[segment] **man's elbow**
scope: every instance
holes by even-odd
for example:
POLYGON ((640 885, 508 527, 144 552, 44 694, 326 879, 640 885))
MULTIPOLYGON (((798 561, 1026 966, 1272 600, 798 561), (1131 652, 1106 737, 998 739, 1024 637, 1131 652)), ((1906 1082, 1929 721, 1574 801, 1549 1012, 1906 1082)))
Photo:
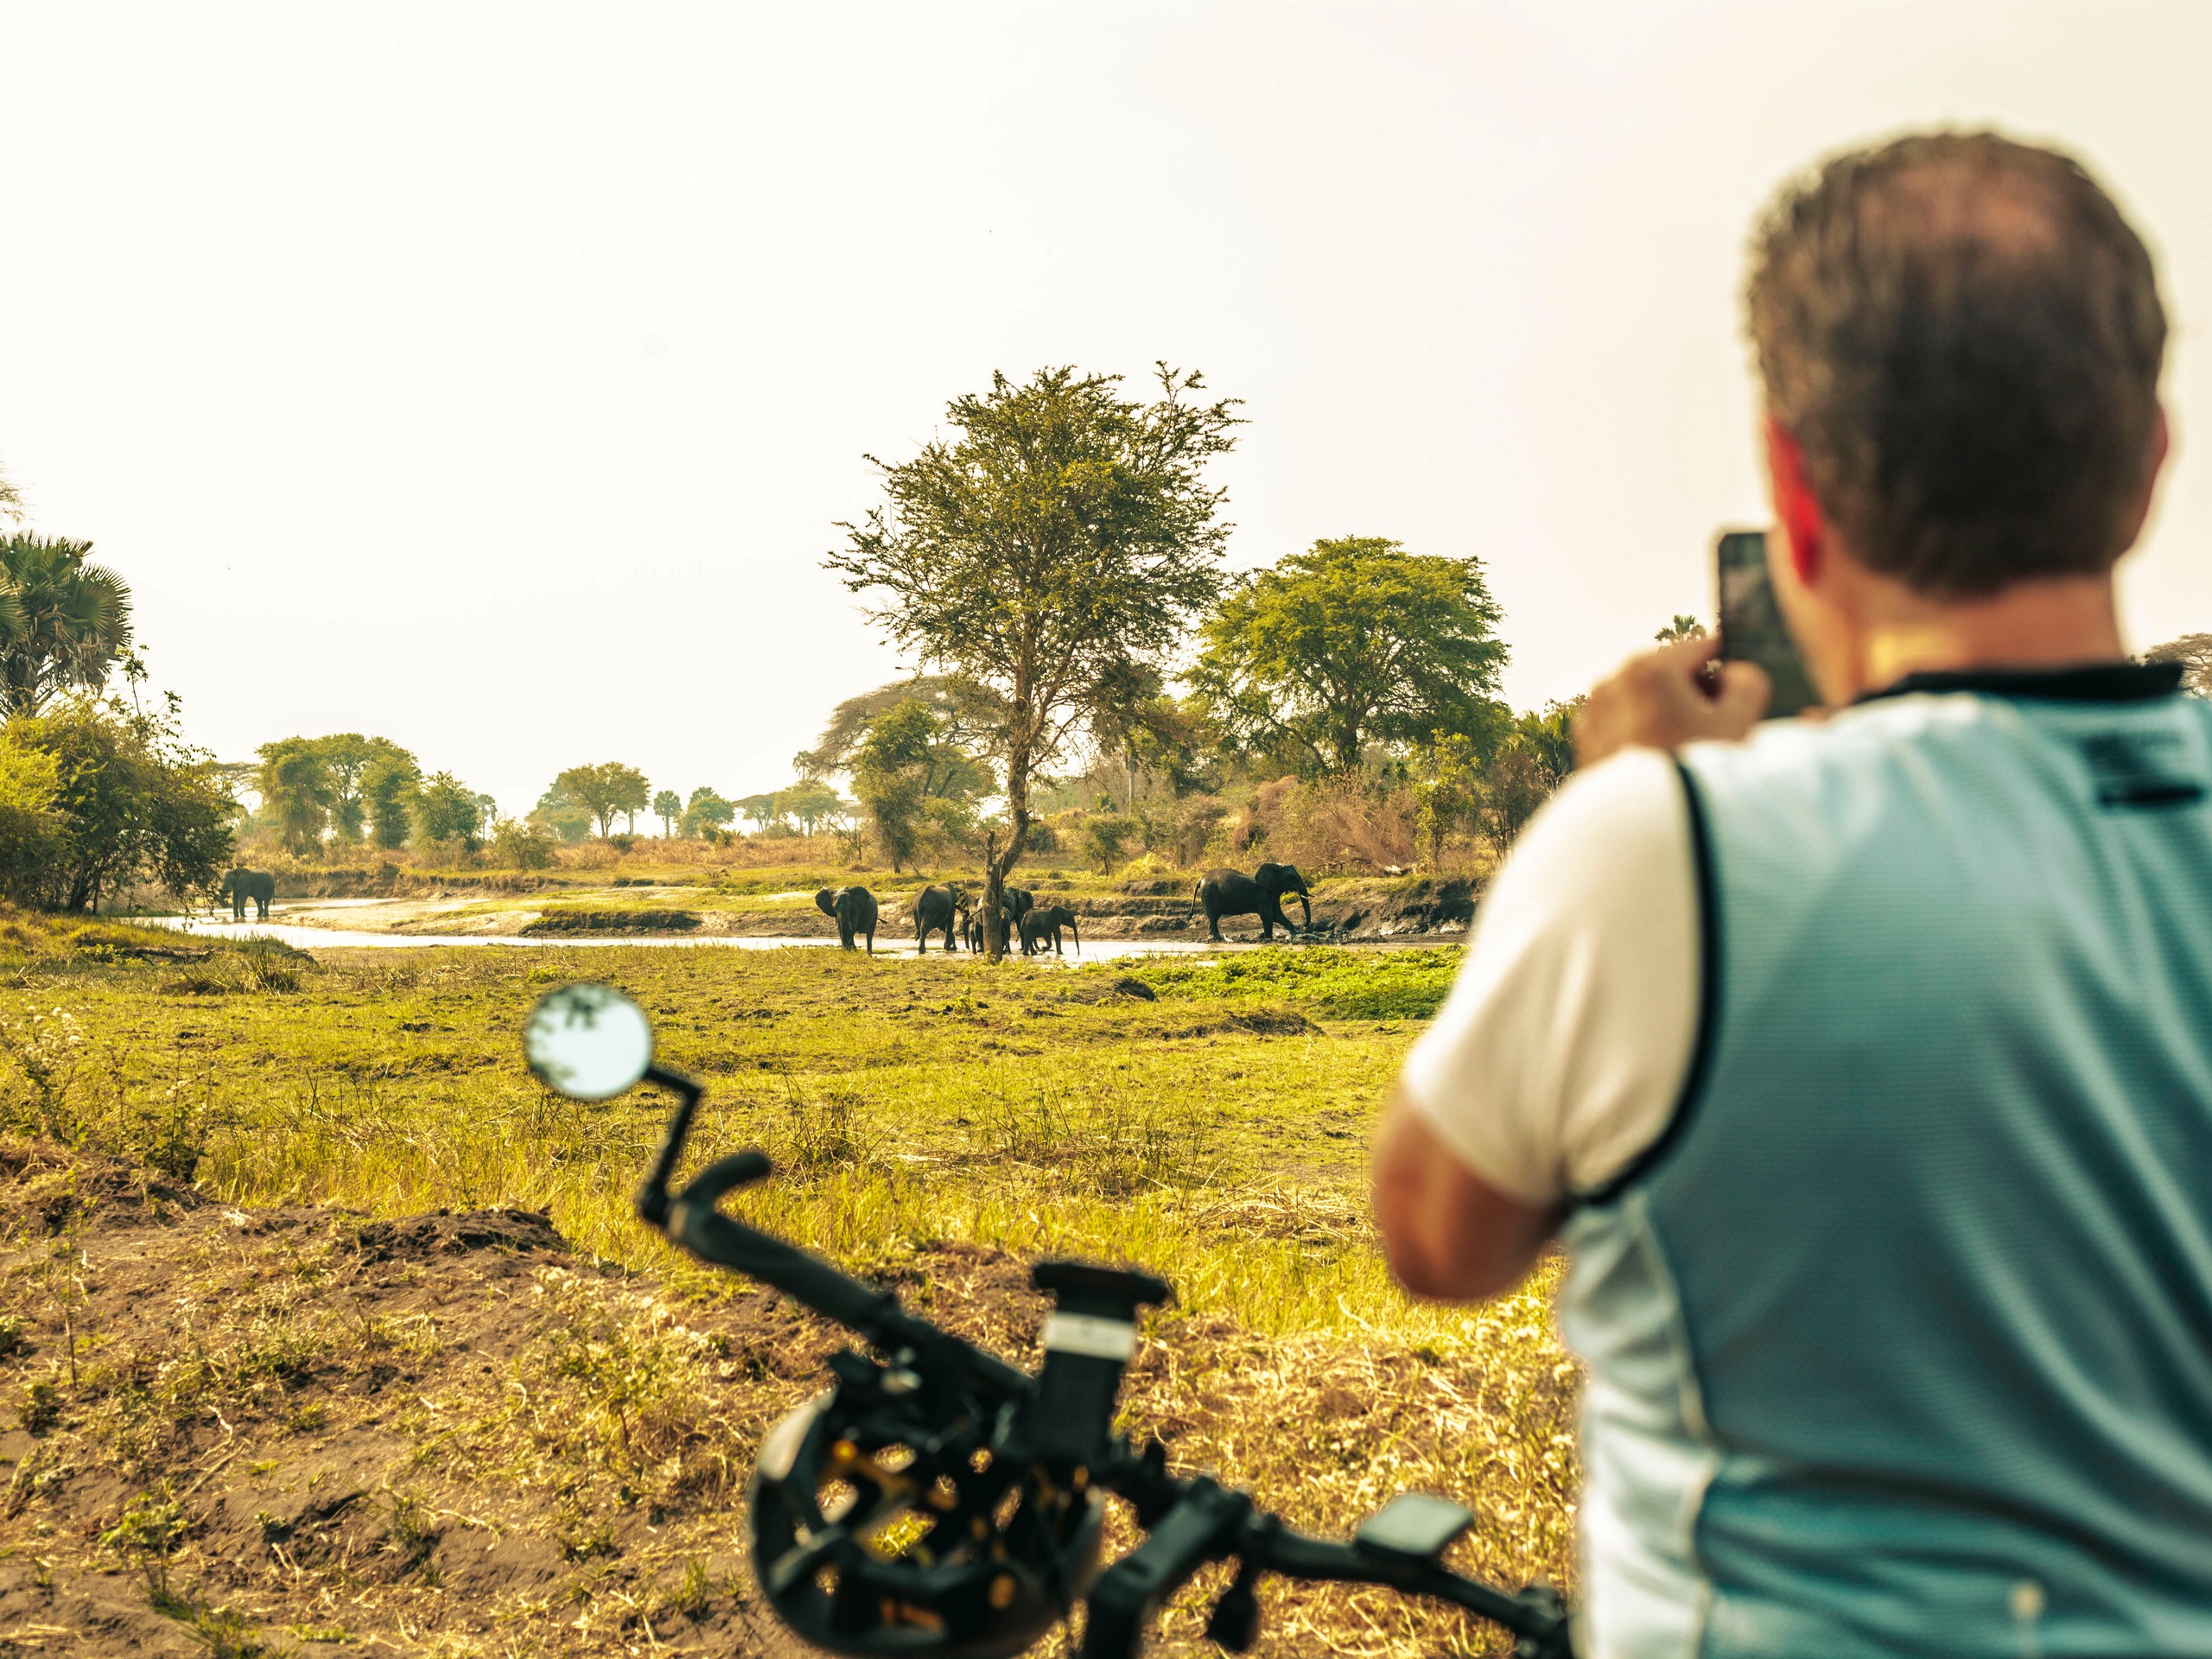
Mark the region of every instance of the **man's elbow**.
POLYGON ((1509 1262, 1478 1252, 1445 1252, 1423 1241, 1404 1236, 1395 1237, 1384 1232, 1386 1258, 1395 1279, 1410 1295, 1421 1300, 1448 1302, 1483 1301, 1512 1288, 1525 1276, 1529 1262, 1518 1260, 1509 1262))
POLYGON ((1555 1213, 1505 1198, 1465 1169, 1424 1125, 1403 1112, 1392 1113, 1378 1144, 1373 1195, 1376 1222, 1393 1275, 1411 1295, 1426 1300, 1463 1302, 1485 1300, 1516 1287, 1533 1266, 1556 1218, 1555 1213))

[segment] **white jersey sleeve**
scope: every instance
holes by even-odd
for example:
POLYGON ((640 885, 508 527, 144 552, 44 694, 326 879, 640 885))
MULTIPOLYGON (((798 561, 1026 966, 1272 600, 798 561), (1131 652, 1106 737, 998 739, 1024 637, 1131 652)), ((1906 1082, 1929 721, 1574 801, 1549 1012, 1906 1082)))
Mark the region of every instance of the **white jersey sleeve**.
POLYGON ((1412 1106, 1469 1169, 1497 1191, 1533 1205, 1548 1205, 1605 1184, 1661 1136, 1676 1106, 1696 1039, 1701 944, 1688 806, 1671 758, 1654 750, 1629 750, 1568 779, 1529 823, 1484 895, 1465 959, 1446 1003, 1407 1058, 1402 1088, 1412 1106))

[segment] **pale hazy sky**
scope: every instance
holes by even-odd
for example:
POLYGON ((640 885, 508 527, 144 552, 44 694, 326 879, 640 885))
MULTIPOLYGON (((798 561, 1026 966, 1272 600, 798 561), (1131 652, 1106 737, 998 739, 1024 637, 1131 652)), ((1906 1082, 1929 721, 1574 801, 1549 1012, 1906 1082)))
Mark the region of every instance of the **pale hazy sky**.
POLYGON ((276 735, 384 733, 522 811, 561 766, 620 757, 678 790, 773 788, 832 705, 896 668, 818 557, 876 497, 862 454, 910 455, 955 394, 1055 361, 1139 376, 1163 357, 1246 401, 1250 424, 1226 464, 1237 566, 1268 563, 1322 535, 1373 534, 1486 562, 1514 652, 1506 689, 1522 707, 1577 691, 1678 610, 1709 610, 1705 546, 1714 526, 1759 513, 1737 290, 1747 223, 1778 178, 1828 148, 1911 124, 1990 121, 2072 146, 2115 188, 2158 251, 2176 340, 2169 384, 2179 462, 2126 590, 2138 644, 2212 626, 2212 486, 2190 443, 2212 392, 2200 321, 2212 303, 2212 4, 2185 3, 1294 4, 652 4, 111 5, 0 3, 0 459, 44 531, 86 537, 132 582, 156 683, 182 693, 191 734, 229 760, 276 735))

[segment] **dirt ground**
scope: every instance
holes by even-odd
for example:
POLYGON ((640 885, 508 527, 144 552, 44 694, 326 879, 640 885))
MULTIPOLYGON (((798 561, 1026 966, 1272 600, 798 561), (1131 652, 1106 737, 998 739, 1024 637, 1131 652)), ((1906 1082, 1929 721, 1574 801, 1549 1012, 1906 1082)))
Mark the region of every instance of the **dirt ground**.
MULTIPOLYGON (((750 1590, 731 1507, 760 1427, 816 1386, 832 1339, 764 1296, 676 1312, 647 1284, 579 1264, 542 1215, 505 1210, 377 1223, 318 1209, 232 1211, 117 1164, 20 1142, 0 1151, 0 1212, 16 1240, 0 1262, 7 1288, 5 1389, 16 1421, 0 1443, 0 1652, 241 1656, 357 1646, 438 1654, 800 1653, 750 1590)), ((955 1250, 931 1272, 982 1328, 1037 1319, 1014 1264, 955 1250)))
MULTIPOLYGON (((503 1209, 381 1221, 321 1207, 238 1210, 130 1166, 35 1140, 0 1140, 0 1655, 292 1656, 373 1649, 448 1659, 563 1656, 801 1654, 762 1604, 742 1554, 743 1482, 766 1427, 820 1387, 836 1336, 763 1292, 726 1296, 727 1281, 667 1283, 576 1257, 541 1213, 503 1209)), ((1559 1567, 1571 1375, 1542 1351, 1519 1370, 1474 1351, 1456 1357, 1251 1336, 1220 1320, 1189 1318, 1146 1338, 1130 1376, 1131 1428, 1166 1435, 1179 1465, 1241 1473, 1300 1524, 1337 1531, 1388 1495, 1394 1475, 1483 1494, 1471 1567, 1520 1583, 1533 1554, 1559 1567)), ((1379 1592, 1282 1586, 1270 1589, 1262 1656, 1497 1651, 1495 1631, 1379 1592)), ((948 1243, 924 1249, 887 1275, 912 1306, 1029 1366, 1044 1310, 1021 1263, 1000 1252, 948 1243)), ((1177 1599, 1154 1650, 1202 1654, 1203 1585, 1177 1599)), ((1533 1332, 1499 1329, 1497 1352, 1523 1351, 1533 1332)))

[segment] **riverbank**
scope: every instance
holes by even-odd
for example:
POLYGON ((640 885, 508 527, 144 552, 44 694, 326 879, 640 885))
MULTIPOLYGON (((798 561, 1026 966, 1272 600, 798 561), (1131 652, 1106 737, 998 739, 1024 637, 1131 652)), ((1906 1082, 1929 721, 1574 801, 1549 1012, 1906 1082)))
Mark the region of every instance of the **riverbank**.
MULTIPOLYGON (((679 938, 699 941, 835 940, 836 926, 815 904, 815 889, 748 876, 741 891, 690 883, 654 882, 594 886, 573 880, 556 889, 488 893, 480 887, 437 887, 389 894, 286 897, 270 919, 278 927, 310 928, 348 935, 347 943, 371 944, 370 936, 454 943, 543 938, 582 939, 679 938)), ((1410 878, 1332 878, 1314 884, 1313 931, 1274 937, 1287 943, 1375 944, 1460 939, 1472 919, 1477 895, 1466 880, 1410 878)), ((1194 905, 1195 878, 1147 878, 1118 882, 1077 879, 1062 873, 1030 877, 1039 904, 1065 904, 1077 914, 1081 941, 1186 948, 1211 943, 1204 915, 1194 905)), ((876 948, 912 947, 914 891, 881 891, 876 948)), ((1238 944, 1261 942, 1260 924, 1247 917, 1222 918, 1224 939, 1238 944)), ((194 931, 225 933, 219 915, 194 931)), ((963 890, 972 899, 981 884, 969 883, 963 890)), ((310 943, 280 932, 289 944, 310 943)))

